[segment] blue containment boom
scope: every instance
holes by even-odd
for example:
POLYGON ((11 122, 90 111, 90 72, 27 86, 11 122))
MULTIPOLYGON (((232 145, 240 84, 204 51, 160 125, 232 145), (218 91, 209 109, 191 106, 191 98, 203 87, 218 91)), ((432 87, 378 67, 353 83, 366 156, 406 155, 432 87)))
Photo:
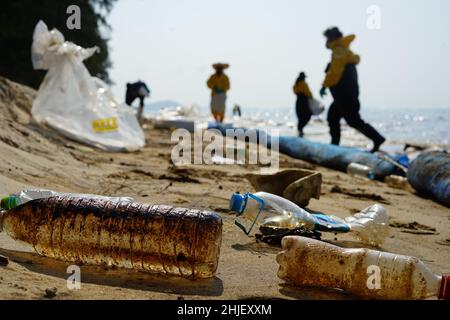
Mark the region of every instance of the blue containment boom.
POLYGON ((382 179, 387 176, 397 172, 396 166, 382 158, 374 154, 349 147, 342 147, 334 145, 315 142, 297 137, 281 136, 279 142, 280 152, 295 158, 318 164, 330 168, 345 172, 350 163, 357 163, 365 165, 371 168, 377 179, 382 179))
MULTIPOLYGON (((349 164, 353 162, 365 165, 372 169, 377 179, 384 179, 386 176, 398 173, 398 169, 394 164, 372 153, 362 151, 358 149, 349 147, 343 147, 327 144, 310 141, 299 137, 289 136, 279 136, 279 151, 294 158, 306 161, 345 172, 349 164)), ((253 131, 257 131, 258 141, 262 134, 266 134, 264 130, 240 128, 234 128, 228 124, 227 125, 215 123, 209 123, 209 129, 217 129, 224 135, 226 135, 226 130, 231 129, 236 129, 253 131)), ((271 138, 267 136, 267 140, 270 144, 271 138)))
POLYGON ((443 152, 433 151, 435 152, 425 152, 419 155, 410 165, 407 176, 408 181, 418 192, 428 196, 440 203, 450 207, 450 154, 443 152))

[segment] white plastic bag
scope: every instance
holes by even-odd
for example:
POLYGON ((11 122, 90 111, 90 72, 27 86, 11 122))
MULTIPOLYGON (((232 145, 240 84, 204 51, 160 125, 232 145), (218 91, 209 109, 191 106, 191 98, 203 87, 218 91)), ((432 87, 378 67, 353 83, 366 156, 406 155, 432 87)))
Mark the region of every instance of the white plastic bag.
POLYGON ((90 75, 82 61, 97 53, 98 47, 86 49, 64 40, 64 36, 56 29, 49 31, 44 22, 40 21, 36 26, 33 37, 32 54, 33 69, 42 69, 48 71, 40 87, 32 108, 32 115, 35 120, 45 124, 59 131, 70 138, 109 151, 134 151, 145 146, 145 138, 134 111, 129 107, 116 101, 106 84, 99 79, 90 75))
POLYGON ((324 110, 325 109, 321 102, 313 98, 309 98, 309 106, 310 110, 313 115, 320 115, 324 110))

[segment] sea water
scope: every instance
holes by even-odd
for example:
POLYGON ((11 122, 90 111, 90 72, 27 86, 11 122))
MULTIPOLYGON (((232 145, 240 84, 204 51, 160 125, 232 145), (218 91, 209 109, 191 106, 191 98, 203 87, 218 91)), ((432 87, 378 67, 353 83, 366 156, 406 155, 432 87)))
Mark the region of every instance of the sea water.
MULTIPOLYGON (((450 108, 377 108, 363 107, 360 113, 363 120, 369 123, 388 139, 381 149, 388 152, 401 152, 406 144, 421 145, 429 147, 441 147, 445 149, 450 149, 450 108)), ((297 136, 297 118, 294 107, 290 108, 277 108, 267 109, 242 107, 242 118, 234 117, 229 106, 226 115, 225 122, 231 123, 236 127, 275 129, 279 130, 279 135, 297 136)), ((310 122, 304 129, 304 137, 309 140, 326 143, 330 142, 329 128, 326 119, 327 110, 319 116, 313 116, 310 122)), ((370 150, 372 142, 361 134, 347 125, 344 120, 341 120, 341 145, 358 147, 370 150)), ((195 120, 199 122, 213 121, 207 107, 197 107, 198 112, 195 116, 195 120)), ((160 108, 148 107, 145 111, 146 118, 155 118, 160 111, 160 108)), ((165 106, 167 110, 176 108, 165 106)))

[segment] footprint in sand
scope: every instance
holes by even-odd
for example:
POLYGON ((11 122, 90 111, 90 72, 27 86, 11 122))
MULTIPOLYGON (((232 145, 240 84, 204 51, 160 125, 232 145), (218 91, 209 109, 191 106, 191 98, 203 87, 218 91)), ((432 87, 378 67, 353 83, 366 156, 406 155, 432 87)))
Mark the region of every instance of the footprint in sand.
POLYGON ((364 189, 358 188, 354 190, 352 190, 335 185, 331 188, 330 192, 333 193, 337 193, 346 195, 354 198, 358 198, 362 200, 368 200, 380 202, 380 203, 389 205, 392 203, 380 195, 379 195, 371 193, 367 193, 364 189))
POLYGON ((444 239, 446 240, 442 240, 436 241, 437 244, 445 246, 450 246, 450 239, 444 239))
POLYGON ((390 225, 391 227, 401 229, 400 231, 406 233, 416 234, 419 235, 435 235, 439 234, 436 230, 435 228, 428 226, 424 225, 414 221, 415 222, 391 222, 390 225))

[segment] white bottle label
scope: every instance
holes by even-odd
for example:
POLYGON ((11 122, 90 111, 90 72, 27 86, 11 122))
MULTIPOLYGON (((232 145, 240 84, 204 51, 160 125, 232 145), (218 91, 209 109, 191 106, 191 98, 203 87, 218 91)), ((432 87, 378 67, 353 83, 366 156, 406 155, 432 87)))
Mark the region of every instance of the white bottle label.
POLYGON ((367 274, 369 275, 366 284, 368 289, 371 290, 380 290, 381 288, 381 270, 379 266, 374 265, 370 265, 367 269, 367 274))

